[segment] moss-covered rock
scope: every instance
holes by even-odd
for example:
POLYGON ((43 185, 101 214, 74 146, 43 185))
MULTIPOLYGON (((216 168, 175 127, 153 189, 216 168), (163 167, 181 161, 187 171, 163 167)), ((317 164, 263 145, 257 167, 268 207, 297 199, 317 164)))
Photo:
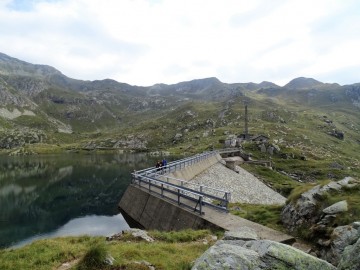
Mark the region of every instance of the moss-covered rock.
POLYGON ((325 270, 331 270, 336 269, 334 266, 327 262, 312 256, 299 250, 287 245, 267 240, 250 241, 236 240, 223 240, 218 242, 204 253, 201 257, 197 259, 192 269, 195 270, 201 270, 210 269, 214 270, 219 269, 278 269, 295 270, 310 269, 314 270, 318 269, 325 270))

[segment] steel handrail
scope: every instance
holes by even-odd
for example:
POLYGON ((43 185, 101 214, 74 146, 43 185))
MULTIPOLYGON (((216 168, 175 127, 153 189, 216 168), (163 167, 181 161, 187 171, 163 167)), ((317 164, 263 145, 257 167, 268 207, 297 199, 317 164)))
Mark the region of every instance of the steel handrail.
MULTIPOLYGON (((166 168, 170 168, 170 169, 175 166, 180 165, 180 169, 182 168, 181 164, 185 164, 184 163, 196 160, 203 160, 207 158, 209 156, 216 155, 217 153, 217 151, 213 151, 209 152, 206 152, 193 156, 170 162, 166 165, 166 168)), ((138 175, 139 174, 151 171, 151 172, 158 169, 154 166, 149 168, 137 171, 138 175)), ((176 169, 175 170, 176 172, 176 169)))
MULTIPOLYGON (((164 186, 167 186, 168 188, 166 191, 178 196, 178 200, 180 205, 180 197, 188 199, 194 202, 198 202, 195 209, 200 202, 200 209, 202 205, 206 205, 223 211, 227 211, 228 199, 225 197, 222 198, 205 193, 196 191, 189 188, 183 187, 170 183, 165 182, 154 178, 142 175, 138 175, 133 172, 133 184, 136 184, 135 181, 139 181, 139 185, 141 188, 141 182, 145 183, 149 185, 149 192, 155 192, 151 189, 151 185, 161 189, 161 196, 168 198, 173 200, 173 199, 163 194, 164 186), (220 202, 222 206, 218 206, 211 203, 206 202, 203 198, 207 198, 211 200, 216 200, 220 202), (191 195, 199 199, 196 199, 187 195, 191 195), (153 183, 157 183, 159 185, 154 185, 153 183), (172 188, 173 190, 169 189, 172 188)), ((191 206, 184 204, 186 206, 191 208, 191 206)))

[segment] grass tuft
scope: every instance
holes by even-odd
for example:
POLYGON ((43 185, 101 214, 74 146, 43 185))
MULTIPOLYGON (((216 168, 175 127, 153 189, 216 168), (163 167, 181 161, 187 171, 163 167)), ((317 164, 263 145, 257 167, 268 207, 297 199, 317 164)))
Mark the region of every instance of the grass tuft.
POLYGON ((106 265, 105 260, 107 255, 107 251, 105 246, 103 243, 99 243, 94 246, 93 245, 76 267, 79 270, 95 270, 104 268, 106 265))

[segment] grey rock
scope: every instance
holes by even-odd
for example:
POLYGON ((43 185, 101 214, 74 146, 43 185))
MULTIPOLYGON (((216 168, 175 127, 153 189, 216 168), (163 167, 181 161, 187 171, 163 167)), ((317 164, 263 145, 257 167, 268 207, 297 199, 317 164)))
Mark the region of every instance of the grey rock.
POLYGON ((180 133, 178 133, 174 136, 174 140, 178 140, 182 138, 184 136, 180 133))
POLYGON ((338 202, 324 209, 323 210, 324 213, 327 214, 331 215, 339 213, 348 211, 348 204, 346 200, 344 200, 339 202, 338 202))
POLYGON ((335 265, 339 263, 342 254, 346 247, 352 245, 359 239, 360 235, 360 230, 356 229, 351 225, 345 226, 340 226, 334 229, 330 237, 330 243, 327 248, 320 249, 320 254, 322 258, 330 262, 335 265))
POLYGON ((318 269, 325 270, 335 270, 336 268, 327 262, 312 256, 304 252, 287 245, 267 240, 261 240, 245 241, 239 240, 225 241, 223 240, 218 242, 204 253, 201 257, 196 260, 192 270, 200 270, 211 269, 215 270, 219 269, 246 269, 250 270, 271 269, 310 269, 314 270, 318 269))
POLYGON ((352 225, 352 227, 358 230, 360 229, 360 222, 353 222, 352 225))
POLYGON ((316 224, 321 225, 327 225, 331 223, 335 220, 336 216, 337 215, 326 215, 316 224))
POLYGON ((345 177, 345 178, 337 182, 340 185, 344 187, 346 187, 350 188, 355 186, 359 184, 359 181, 358 181, 351 177, 345 177))
POLYGON ((360 255, 359 257, 360 251, 360 237, 355 244, 346 247, 341 257, 341 259, 338 265, 338 270, 347 270, 351 269, 355 270, 360 269, 360 255))
POLYGON ((109 265, 113 265, 113 263, 115 260, 109 253, 106 257, 104 263, 105 261, 105 264, 109 265))
POLYGON ((271 145, 274 147, 274 151, 277 153, 280 153, 281 150, 279 146, 275 144, 271 145))
POLYGON ((263 144, 260 145, 260 150, 262 153, 266 153, 266 146, 263 144))
MULTIPOLYGON (((294 231, 301 226, 306 225, 310 226, 314 224, 329 224, 320 220, 324 217, 317 215, 317 204, 327 192, 334 190, 339 191, 344 187, 351 187, 354 185, 358 185, 358 182, 351 177, 347 177, 337 182, 331 182, 326 185, 322 187, 318 185, 306 192, 301 195, 298 200, 287 205, 283 208, 282 213, 282 221, 286 228, 290 231, 294 231)), ((346 202, 341 202, 341 203, 332 205, 326 209, 324 209, 324 213, 332 215, 338 213, 342 211, 346 211, 346 202)))
POLYGON ((136 229, 132 228, 133 229, 129 229, 124 232, 126 232, 130 233, 133 237, 137 238, 142 239, 148 242, 154 242, 154 239, 150 237, 146 231, 140 229, 136 229))
POLYGON ((203 132, 203 136, 202 134, 203 137, 208 137, 209 136, 209 132, 207 131, 203 132))
POLYGON ((110 236, 105 239, 108 241, 120 240, 123 238, 124 234, 129 234, 133 237, 140 240, 144 240, 148 242, 154 242, 154 239, 150 237, 146 231, 139 229, 132 228, 132 229, 125 230, 120 233, 110 236))

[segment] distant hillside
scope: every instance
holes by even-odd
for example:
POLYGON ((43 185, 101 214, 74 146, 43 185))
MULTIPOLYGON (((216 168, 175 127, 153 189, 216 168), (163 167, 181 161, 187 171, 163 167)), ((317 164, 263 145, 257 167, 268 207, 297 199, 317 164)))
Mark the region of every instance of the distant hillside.
POLYGON ((156 149, 170 149, 176 152, 194 152, 222 146, 218 141, 233 137, 243 132, 244 114, 244 101, 248 101, 250 118, 249 125, 250 132, 265 134, 283 149, 320 159, 325 157, 337 159, 356 161, 360 143, 360 84, 345 85, 323 83, 311 78, 297 78, 282 87, 270 82, 225 84, 216 78, 207 78, 177 83, 172 85, 158 84, 148 87, 135 86, 109 79, 92 81, 85 81, 69 78, 54 68, 44 65, 33 65, 0 53, 0 149, 10 149, 40 144, 55 145, 91 150, 112 148, 129 150, 150 151, 156 149))

